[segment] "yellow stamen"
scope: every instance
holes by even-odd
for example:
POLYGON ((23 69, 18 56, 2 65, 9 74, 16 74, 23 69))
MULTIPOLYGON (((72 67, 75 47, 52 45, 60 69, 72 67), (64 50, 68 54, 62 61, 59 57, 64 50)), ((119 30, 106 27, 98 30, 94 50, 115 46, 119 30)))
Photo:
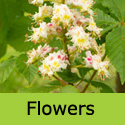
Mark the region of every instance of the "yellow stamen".
POLYGON ((70 16, 68 15, 64 15, 64 19, 65 19, 69 20, 70 18, 70 16))
POLYGON ((54 62, 54 65, 57 65, 57 62, 54 62))
POLYGON ((78 43, 84 43, 85 41, 86 40, 82 38, 78 38, 78 43))
POLYGON ((49 65, 48 67, 45 63, 44 66, 44 68, 48 70, 49 70, 49 65))

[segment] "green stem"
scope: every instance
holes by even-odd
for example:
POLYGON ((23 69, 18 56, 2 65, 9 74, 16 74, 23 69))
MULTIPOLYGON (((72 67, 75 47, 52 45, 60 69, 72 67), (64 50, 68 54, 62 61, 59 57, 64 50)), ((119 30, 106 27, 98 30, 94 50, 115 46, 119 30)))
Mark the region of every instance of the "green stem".
MULTIPOLYGON (((68 56, 68 60, 69 58, 69 56, 67 44, 67 39, 65 35, 67 31, 66 29, 67 28, 63 26, 63 30, 64 28, 63 33, 63 39, 64 37, 63 42, 63 47, 64 51, 68 56)), ((62 0, 62 4, 65 4, 65 0, 62 0)))
MULTIPOLYGON (((65 35, 66 33, 66 29, 64 29, 63 32, 63 46, 64 52, 68 54, 68 53, 67 40, 65 35)), ((63 26, 63 28, 64 28, 64 27, 63 26)))
MULTIPOLYGON (((47 1, 55 2, 61 4, 63 2, 60 0, 49 0, 47 1)), ((48 0, 43 0, 46 1, 48 0)))
POLYGON ((87 66, 82 65, 75 65, 70 67, 75 68, 83 68, 87 66))
POLYGON ((72 52, 68 54, 71 55, 78 51, 78 49, 77 49, 72 52))
MULTIPOLYGON (((70 56, 68 50, 67 43, 67 39, 65 33, 66 35, 67 29, 63 27, 64 31, 63 29, 63 49, 66 54, 67 54, 69 62, 71 64, 70 60, 70 56)), ((71 66, 72 65, 68 65, 67 69, 70 71, 71 71, 71 66)))

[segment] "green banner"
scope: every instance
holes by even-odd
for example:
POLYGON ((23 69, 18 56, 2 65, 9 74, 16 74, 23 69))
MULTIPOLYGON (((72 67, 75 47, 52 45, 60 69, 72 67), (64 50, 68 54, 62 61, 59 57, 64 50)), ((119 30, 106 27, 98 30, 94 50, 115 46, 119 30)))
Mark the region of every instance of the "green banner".
POLYGON ((43 125, 76 125, 80 124, 80 125, 84 124, 89 125, 121 125, 124 123, 125 111, 125 103, 124 99, 125 95, 123 94, 58 94, 51 94, 47 93, 49 94, 0 94, 0 124, 3 125, 43 125))

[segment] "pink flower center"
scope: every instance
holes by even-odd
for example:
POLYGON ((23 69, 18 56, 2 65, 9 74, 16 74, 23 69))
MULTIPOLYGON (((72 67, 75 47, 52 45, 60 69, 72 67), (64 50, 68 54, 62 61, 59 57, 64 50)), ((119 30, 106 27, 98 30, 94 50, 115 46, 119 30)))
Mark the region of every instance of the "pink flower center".
POLYGON ((62 59, 63 62, 64 58, 64 56, 62 59))
POLYGON ((92 59, 91 55, 89 58, 86 59, 89 61, 93 60, 92 59))
POLYGON ((58 59, 62 58, 60 57, 62 56, 58 55, 58 59))
POLYGON ((46 51, 48 49, 44 48, 43 47, 43 51, 46 51))
POLYGON ((54 25, 52 24, 51 22, 49 25, 50 27, 54 25))

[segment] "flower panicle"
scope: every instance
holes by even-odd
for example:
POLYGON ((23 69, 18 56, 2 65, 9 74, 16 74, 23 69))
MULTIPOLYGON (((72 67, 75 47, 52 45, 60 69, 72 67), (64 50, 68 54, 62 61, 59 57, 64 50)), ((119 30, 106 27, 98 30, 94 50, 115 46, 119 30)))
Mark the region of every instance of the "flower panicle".
POLYGON ((37 60, 40 60, 41 65, 39 67, 39 73, 43 76, 47 76, 51 77, 54 73, 59 72, 61 72, 69 66, 74 61, 76 56, 78 56, 80 52, 85 51, 86 53, 86 57, 83 57, 86 67, 92 68, 96 70, 97 70, 99 78, 103 80, 106 78, 111 76, 109 73, 109 65, 110 65, 109 61, 102 61, 102 53, 96 41, 96 37, 100 38, 101 31, 104 29, 100 28, 99 28, 94 20, 94 11, 91 9, 95 2, 92 0, 65 0, 65 3, 58 3, 53 1, 53 6, 45 4, 43 0, 29 0, 29 3, 38 6, 38 12, 35 12, 37 13, 31 15, 32 19, 36 25, 32 27, 30 31, 33 33, 29 36, 26 33, 26 41, 28 42, 30 41, 35 43, 36 44, 42 44, 44 41, 44 46, 40 45, 37 49, 33 49, 27 53, 28 58, 27 65, 32 64, 37 60), (62 42, 63 46, 64 49, 60 49, 58 45, 56 44, 55 46, 51 44, 52 48, 49 44, 53 37, 55 37, 62 42), (48 20, 50 21, 45 21, 46 18, 50 19, 48 20), (56 45, 56 50, 55 48, 56 45))

